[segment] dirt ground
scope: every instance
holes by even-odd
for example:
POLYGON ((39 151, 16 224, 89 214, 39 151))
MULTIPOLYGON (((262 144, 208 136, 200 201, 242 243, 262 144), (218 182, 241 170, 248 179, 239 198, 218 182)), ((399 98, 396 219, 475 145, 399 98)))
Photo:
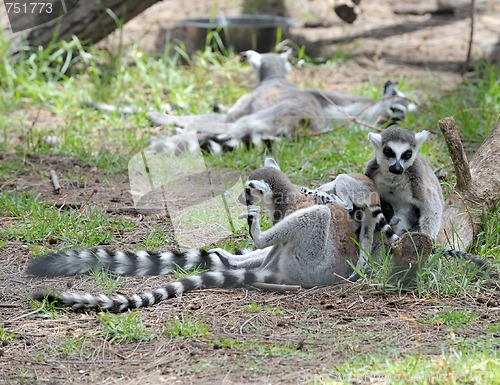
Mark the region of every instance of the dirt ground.
MULTIPOLYGON (((430 357, 441 354, 443 345, 450 344, 451 329, 440 323, 422 323, 444 309, 466 309, 477 312, 481 317, 467 328, 453 331, 453 338, 481 338, 485 325, 500 322, 499 286, 473 297, 420 299, 411 294, 382 296, 356 284, 284 293, 273 293, 242 289, 193 292, 138 312, 144 324, 160 336, 150 341, 112 343, 95 334, 103 329, 92 312, 66 312, 54 319, 39 316, 44 312, 27 306, 26 297, 30 292, 46 287, 63 290, 69 287, 76 291, 96 291, 95 281, 88 277, 34 279, 23 274, 30 256, 26 246, 17 242, 6 242, 3 247, 0 287, 0 322, 8 333, 15 333, 16 337, 8 340, 0 348, 0 384, 204 384, 295 384, 320 378, 321 374, 348 360, 354 360, 366 353, 386 354, 388 359, 398 359, 418 352, 430 357), (166 330, 168 321, 176 317, 204 322, 211 332, 198 338, 170 337, 166 330), (71 354, 60 349, 68 339, 85 342, 71 354), (252 310, 252 302, 260 311, 252 310)), ((381 84, 386 77, 398 80, 406 76, 437 88, 451 87, 461 80, 460 71, 466 57, 470 23, 467 8, 459 5, 456 15, 439 16, 394 15, 393 10, 401 1, 363 1, 361 15, 353 25, 346 25, 334 16, 326 2, 315 0, 306 2, 295 0, 288 9, 289 16, 297 20, 297 26, 290 30, 290 38, 324 54, 331 54, 340 46, 353 48, 351 60, 340 66, 309 68, 294 72, 293 77, 308 77, 312 84, 334 90, 351 90, 353 85, 374 81, 381 84), (304 21, 319 21, 328 27, 304 28, 304 21)), ((0 191, 27 190, 39 192, 44 201, 81 209, 90 204, 101 204, 111 216, 126 218, 134 223, 134 231, 116 235, 108 247, 134 247, 135 242, 151 228, 169 230, 168 222, 154 215, 139 215, 134 212, 126 175, 107 176, 83 165, 77 160, 52 156, 25 158, 26 173, 24 177, 0 180, 0 191), (40 171, 53 168, 60 175, 69 172, 79 176, 80 183, 63 181, 63 194, 55 195, 50 181, 40 171)), ((127 41, 138 41, 147 50, 162 50, 167 30, 175 38, 183 36, 175 25, 175 19, 205 15, 214 2, 204 1, 189 3, 166 0, 152 7, 125 27, 123 35, 127 41)), ((476 28, 472 57, 487 56, 500 37, 500 2, 493 0, 477 1, 476 28)), ((146 277, 142 278, 123 278, 120 292, 135 292, 159 286, 172 277, 146 277)), ((226 0, 218 3, 217 8, 229 15, 237 13, 235 1, 226 0)), ((391 378, 354 378, 351 383, 391 383, 391 378)), ((434 1, 406 1, 423 7, 434 8, 434 1)), ((111 46, 117 41, 115 35, 100 44, 111 46)), ((0 218, 0 223, 5 224, 16 218, 0 218)), ((10 155, 1 155, 1 161, 11 161, 10 155)))

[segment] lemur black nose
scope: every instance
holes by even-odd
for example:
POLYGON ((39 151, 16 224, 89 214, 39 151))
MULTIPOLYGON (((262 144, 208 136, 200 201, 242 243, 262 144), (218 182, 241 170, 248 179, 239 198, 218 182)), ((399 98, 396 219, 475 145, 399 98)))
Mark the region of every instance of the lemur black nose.
POLYGON ((398 163, 389 167, 389 171, 394 174, 402 174, 404 172, 404 168, 398 163))

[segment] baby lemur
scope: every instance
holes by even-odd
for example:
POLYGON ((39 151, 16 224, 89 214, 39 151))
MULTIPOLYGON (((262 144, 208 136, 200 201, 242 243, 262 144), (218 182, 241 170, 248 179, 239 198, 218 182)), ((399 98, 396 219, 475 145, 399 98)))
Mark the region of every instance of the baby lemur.
POLYGON ((35 294, 33 298, 55 300, 65 306, 76 308, 86 307, 107 309, 116 312, 139 307, 152 305, 176 295, 195 289, 237 287, 262 283, 299 285, 307 288, 332 284, 350 275, 352 270, 349 261, 356 262, 357 252, 355 228, 347 210, 337 204, 316 205, 313 198, 301 194, 298 186, 293 185, 281 171, 273 159, 267 158, 264 167, 253 172, 246 181, 244 193, 238 198, 248 204, 248 211, 243 215, 249 219, 250 234, 259 250, 242 257, 217 249, 206 252, 193 251, 178 255, 168 252, 157 254, 144 252, 130 253, 119 251, 111 252, 103 250, 49 254, 35 259, 29 265, 27 273, 37 276, 49 276, 88 273, 90 269, 107 268, 118 273, 131 275, 162 274, 175 270, 176 266, 195 266, 199 264, 211 271, 173 281, 157 289, 130 295, 116 294, 112 296, 73 293, 69 292, 56 293, 49 291, 35 294), (259 208, 259 204, 269 211, 274 226, 265 231, 261 229, 259 208))

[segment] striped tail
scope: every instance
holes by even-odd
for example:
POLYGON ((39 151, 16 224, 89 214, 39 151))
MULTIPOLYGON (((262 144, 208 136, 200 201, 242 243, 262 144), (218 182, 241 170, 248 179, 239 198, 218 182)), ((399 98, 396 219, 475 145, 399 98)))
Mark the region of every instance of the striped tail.
POLYGON ((441 248, 438 248, 434 251, 437 253, 441 253, 446 256, 455 258, 459 258, 467 260, 472 262, 481 269, 487 270, 491 266, 489 266, 488 262, 482 259, 478 256, 473 254, 457 250, 441 248))
POLYGON ((264 144, 268 149, 272 149, 273 143, 278 138, 264 138, 258 132, 251 135, 245 135, 240 138, 235 137, 231 134, 208 135, 201 133, 198 137, 199 144, 201 149, 209 152, 215 155, 218 155, 225 152, 229 152, 241 147, 250 148, 254 147, 261 148, 264 144))
POLYGON ((57 302, 62 305, 75 309, 86 308, 103 309, 115 312, 121 312, 129 309, 150 306, 154 305, 162 301, 186 292, 199 289, 240 287, 257 283, 276 283, 276 278, 271 273, 264 271, 242 269, 232 270, 233 271, 208 272, 193 276, 188 277, 169 283, 162 287, 153 290, 126 296, 127 295, 116 294, 110 297, 102 294, 94 295, 86 293, 82 294, 67 292, 56 294, 49 292, 41 292, 33 294, 33 298, 37 300, 46 300, 50 302, 57 302))
POLYGON ((375 228, 380 230, 384 235, 389 243, 392 244, 401 238, 394 232, 392 228, 388 223, 379 205, 373 207, 369 207, 370 211, 372 215, 375 220, 375 228))
POLYGON ((216 253, 203 250, 191 250, 186 252, 178 253, 168 251, 160 253, 150 253, 146 251, 140 251, 135 253, 127 251, 111 251, 100 248, 95 250, 86 250, 79 252, 72 250, 66 252, 43 255, 31 261, 26 271, 26 274, 43 277, 69 276, 89 273, 96 270, 107 270, 122 275, 136 276, 157 275, 165 275, 178 269, 189 270, 198 268, 209 270, 226 270, 227 268, 216 253))

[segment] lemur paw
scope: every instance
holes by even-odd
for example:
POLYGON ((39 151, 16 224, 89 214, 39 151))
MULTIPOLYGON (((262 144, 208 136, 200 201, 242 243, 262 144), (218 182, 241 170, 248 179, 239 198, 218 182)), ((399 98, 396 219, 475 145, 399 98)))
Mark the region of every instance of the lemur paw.
POLYGON ((257 218, 260 216, 260 207, 258 206, 251 205, 247 207, 247 212, 240 214, 238 218, 240 219, 257 218))
POLYGON ((390 226, 394 226, 398 225, 401 220, 399 217, 397 217, 393 216, 390 221, 389 224, 390 226))
POLYGON ((316 190, 315 189, 314 194, 315 203, 320 205, 324 205, 330 203, 337 203, 335 199, 329 194, 325 192, 316 190))

